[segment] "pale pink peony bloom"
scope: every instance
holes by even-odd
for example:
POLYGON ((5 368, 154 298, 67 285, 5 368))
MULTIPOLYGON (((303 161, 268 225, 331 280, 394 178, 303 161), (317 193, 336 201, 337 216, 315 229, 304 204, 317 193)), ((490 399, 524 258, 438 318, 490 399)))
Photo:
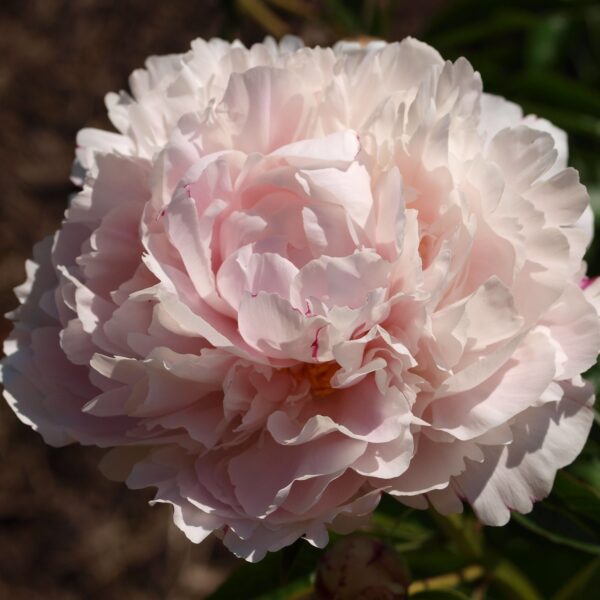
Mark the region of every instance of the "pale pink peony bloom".
POLYGON ((592 423, 593 390, 581 377, 600 351, 600 283, 579 287, 586 268, 581 259, 591 239, 591 215, 586 191, 568 165, 566 135, 546 121, 522 114, 519 106, 482 92, 481 79, 465 59, 446 63, 433 48, 410 38, 396 44, 340 44, 332 49, 304 48, 293 38, 278 44, 270 40, 247 49, 239 43, 196 40, 187 54, 152 58, 130 77, 132 94, 107 95, 108 112, 119 134, 84 128, 79 135, 74 179, 81 185, 57 234, 36 246, 26 282, 16 291, 22 305, 11 315, 16 327, 6 343, 2 372, 6 398, 19 417, 56 446, 76 442, 109 448, 102 470, 133 488, 158 487, 156 501, 173 504, 175 523, 196 543, 215 530, 235 554, 253 561, 302 537, 320 548, 327 543, 329 528, 347 532, 363 524, 384 491, 408 505, 452 514, 469 502, 483 523, 501 525, 549 493, 556 472, 579 454, 592 423))

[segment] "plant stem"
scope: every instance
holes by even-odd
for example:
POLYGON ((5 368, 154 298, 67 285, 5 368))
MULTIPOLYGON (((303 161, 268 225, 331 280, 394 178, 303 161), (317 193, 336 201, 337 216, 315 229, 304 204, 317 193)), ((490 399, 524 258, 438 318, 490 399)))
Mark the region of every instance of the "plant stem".
POLYGON ((425 579, 412 582, 409 587, 408 592, 409 596, 411 596, 424 591, 456 587, 457 585, 474 581, 484 576, 485 572, 482 566, 478 565, 470 565, 457 572, 453 572, 425 579))

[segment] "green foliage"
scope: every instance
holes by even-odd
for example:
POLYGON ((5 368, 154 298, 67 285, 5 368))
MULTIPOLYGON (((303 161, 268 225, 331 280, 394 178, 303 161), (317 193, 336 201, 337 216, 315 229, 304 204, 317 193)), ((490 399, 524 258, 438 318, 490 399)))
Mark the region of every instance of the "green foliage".
POLYGON ((241 597, 254 600, 288 600, 307 589, 311 588, 312 574, 315 570, 321 552, 306 543, 298 542, 278 553, 269 554, 257 564, 245 563, 207 600, 235 600, 241 597))
MULTIPOLYGON (((406 508, 387 496, 382 500, 369 532, 380 537, 402 554, 415 580, 441 585, 454 573, 454 583, 447 589, 414 588, 410 596, 424 600, 472 598, 523 600, 563 600, 595 598, 600 587, 600 415, 597 411, 590 439, 575 463, 558 474, 551 496, 527 515, 514 515, 509 525, 501 528, 483 528, 470 513, 452 518, 406 508), (470 579, 462 577, 474 564, 484 570, 482 576, 470 579)), ((569 134, 570 163, 579 169, 583 183, 588 186, 596 219, 600 219, 600 3, 596 0, 449 0, 419 37, 432 44, 449 60, 465 55, 481 73, 486 91, 499 94, 522 105, 524 110, 549 119, 569 134)), ((389 0, 322 0, 230 0, 232 20, 250 17, 271 35, 299 31, 309 23, 328 34, 330 40, 362 34, 388 38, 395 15, 403 3, 389 0)), ((320 552, 303 543, 290 552, 271 555, 257 565, 243 565, 211 599, 214 600, 244 597, 250 599, 309 598, 320 552)), ((600 273, 600 244, 596 243, 587 254, 591 273, 600 273)), ((600 392, 600 363, 586 374, 600 392)))
POLYGON ((554 600, 574 600, 581 597, 586 590, 598 589, 600 574, 600 557, 589 562, 570 579, 566 583, 553 597, 554 600), (594 582, 594 577, 597 580, 594 582))

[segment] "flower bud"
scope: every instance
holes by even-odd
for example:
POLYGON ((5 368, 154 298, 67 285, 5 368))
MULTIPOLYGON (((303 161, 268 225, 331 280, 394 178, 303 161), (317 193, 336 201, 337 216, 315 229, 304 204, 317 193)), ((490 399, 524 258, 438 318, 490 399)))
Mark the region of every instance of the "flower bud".
POLYGON ((361 535, 352 535, 342 539, 326 551, 318 568, 315 586, 315 599, 320 600, 402 600, 406 598, 410 578, 403 560, 393 549, 377 538, 361 535))

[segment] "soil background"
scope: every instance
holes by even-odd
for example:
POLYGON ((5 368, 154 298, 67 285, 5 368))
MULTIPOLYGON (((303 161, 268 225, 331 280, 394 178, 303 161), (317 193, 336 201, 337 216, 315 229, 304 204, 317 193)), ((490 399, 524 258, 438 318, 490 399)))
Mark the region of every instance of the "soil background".
MULTIPOLYGON (((186 51, 194 37, 237 37, 248 44, 262 39, 265 33, 260 26, 235 10, 235 1, 201 0, 0 0, 0 315, 17 305, 11 289, 24 279, 24 260, 31 255, 32 245, 57 228, 73 188, 69 181, 76 132, 85 125, 111 129, 102 100, 107 92, 127 88, 127 75, 149 55, 186 51)), ((237 563, 213 538, 195 547, 171 524, 170 509, 165 506, 148 507, 153 492, 135 492, 105 480, 96 467, 100 453, 93 448, 71 447, 56 450, 45 445, 40 436, 20 423, 4 402, 0 400, 0 598, 8 600, 133 599, 201 599, 213 590, 237 563)), ((390 38, 399 39, 408 34, 417 35, 441 1, 397 2, 390 38)), ((304 37, 307 43, 329 44, 336 35, 319 21, 286 22, 289 30, 304 37)), ((10 323, 0 317, 0 341, 8 334, 10 323)))

